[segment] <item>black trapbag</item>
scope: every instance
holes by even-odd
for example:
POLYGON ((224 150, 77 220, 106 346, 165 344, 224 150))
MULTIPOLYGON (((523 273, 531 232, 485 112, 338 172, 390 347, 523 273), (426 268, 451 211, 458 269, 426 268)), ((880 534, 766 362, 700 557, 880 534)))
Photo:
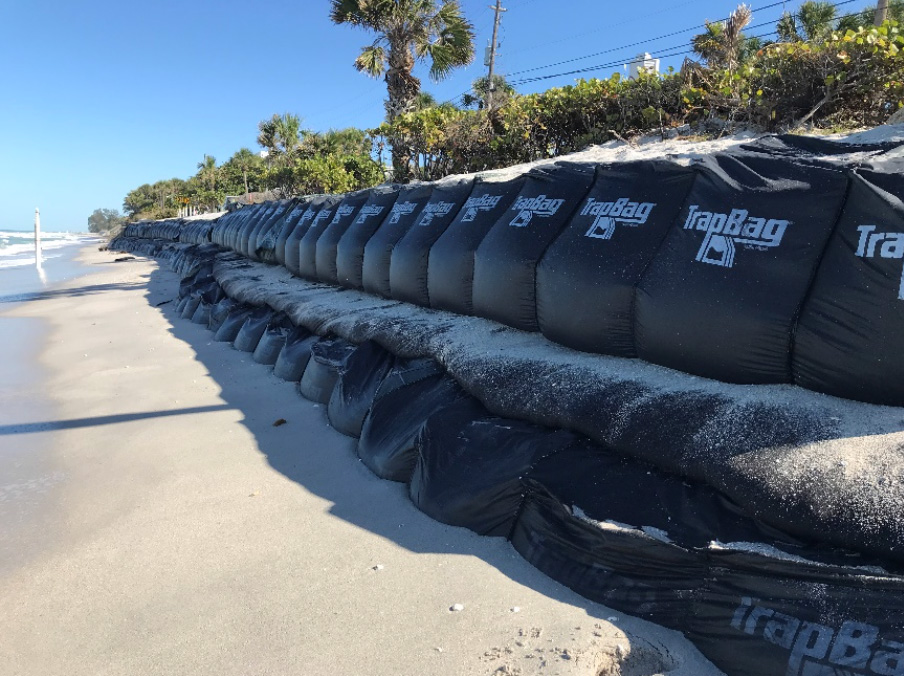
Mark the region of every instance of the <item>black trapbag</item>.
POLYGON ((902 142, 858 143, 846 143, 818 137, 799 134, 782 134, 762 137, 751 143, 741 146, 742 149, 757 152, 761 152, 779 156, 794 157, 806 160, 813 160, 821 156, 837 156, 855 153, 860 154, 864 153, 883 154, 900 146, 902 142))
POLYGON ((253 353, 257 347, 260 340, 274 316, 273 310, 266 306, 263 306, 254 310, 245 321, 235 339, 233 343, 234 348, 240 351, 253 353))
POLYGON ((315 275, 318 280, 330 284, 338 284, 338 279, 336 267, 337 246, 339 241, 352 223, 356 220, 361 207, 365 205, 371 196, 372 191, 367 190, 345 196, 342 202, 338 205, 332 221, 320 232, 315 231, 310 238, 304 237, 299 248, 300 259, 307 261, 310 254, 309 248, 314 247, 315 269, 315 275))
POLYGON ((418 461, 411 478, 410 493, 412 500, 419 509, 442 523, 469 528, 479 534, 508 537, 521 503, 523 491, 521 477, 542 457, 561 450, 576 442, 577 436, 564 430, 555 430, 520 421, 490 416, 475 400, 465 399, 441 410, 426 421, 417 440, 418 461))
POLYGON ((588 440, 584 440, 560 452, 542 459, 524 475, 525 481, 540 485, 567 506, 578 508, 591 519, 626 524, 654 535, 660 534, 684 548, 703 547, 713 540, 728 541, 754 541, 798 545, 795 540, 743 515, 740 510, 725 497, 707 485, 686 480, 677 475, 665 473, 646 463, 617 455, 588 440))
POLYGON ((311 348, 320 338, 301 325, 291 330, 287 337, 274 366, 274 375, 286 381, 297 382, 302 378, 311 356, 311 348))
POLYGON ((232 307, 214 335, 214 340, 218 342, 233 342, 238 335, 247 318, 257 309, 255 307, 242 304, 232 307))
POLYGON ((329 401, 328 416, 331 425, 342 434, 353 437, 359 437, 364 420, 368 413, 377 391, 395 363, 395 356, 373 341, 366 341, 356 348, 346 360, 329 401))
POLYGON ((794 324, 842 205, 848 181, 843 172, 754 154, 716 155, 698 167, 699 172, 681 213, 637 288, 635 319, 635 342, 640 358, 692 374, 738 383, 778 383, 791 381, 790 362, 791 341, 794 324))
POLYGON ((315 259, 316 255, 316 242, 336 216, 338 208, 343 196, 331 196, 329 200, 326 200, 311 221, 306 231, 299 240, 297 247, 297 259, 298 275, 310 280, 317 280, 315 259))
POLYGON ((634 529, 611 524, 597 523, 563 503, 539 484, 526 482, 527 491, 510 538, 515 549, 531 564, 552 578, 583 596, 617 610, 641 617, 674 629, 688 630, 692 600, 700 588, 705 571, 705 557, 634 529))
POLYGON ((427 279, 429 259, 431 248, 455 218, 473 189, 474 182, 471 177, 435 185, 429 201, 424 207, 414 225, 396 244, 392 251, 389 287, 393 298, 426 307, 430 305, 427 279))
POLYGON ((473 313, 525 331, 538 331, 536 300, 536 269, 540 259, 568 222, 593 182, 595 171, 593 166, 563 163, 531 170, 518 196, 485 237, 475 253, 473 291, 473 313))
POLYGON ((429 300, 432 307, 470 315, 473 310, 473 281, 475 252, 493 225, 508 208, 517 196, 526 180, 522 176, 512 180, 503 182, 477 182, 470 196, 452 222, 431 248, 429 253, 427 279, 429 300))
POLYGON ((386 297, 390 297, 390 268, 392 253, 396 244, 411 228, 419 218, 421 211, 429 200, 433 189, 432 184, 423 184, 410 187, 406 187, 401 190, 391 210, 379 228, 367 242, 365 246, 362 268, 362 285, 364 290, 370 293, 386 297))
POLYGON ((309 400, 324 404, 328 404, 335 386, 347 359, 355 351, 355 345, 341 338, 329 337, 323 337, 311 346, 311 357, 308 362, 298 387, 299 393, 309 400))
POLYGON ((416 439, 423 425, 430 416, 468 396, 457 383, 445 374, 441 366, 431 359, 398 360, 379 388, 362 427, 357 449, 358 455, 364 464, 380 478, 401 482, 409 482, 417 462, 416 439))
POLYGON ((309 206, 310 198, 303 198, 298 201, 286 217, 275 244, 274 252, 274 256, 276 263, 285 266, 285 254, 287 241, 303 216, 309 206))
POLYGON ((344 287, 359 289, 363 288, 362 272, 365 246, 387 217, 399 194, 398 190, 372 192, 367 202, 361 208, 356 217, 339 240, 336 249, 337 282, 344 287))
POLYGON ((208 323, 208 329, 216 333, 235 306, 241 305, 239 301, 226 297, 221 300, 211 307, 208 323))
POLYGON ((868 676, 904 674, 904 578, 863 570, 816 564, 797 558, 777 558, 752 552, 723 549, 708 551, 709 567, 703 592, 695 604, 688 635, 701 652, 717 666, 732 676, 868 676))
POLYGON ((899 173, 880 173, 862 170, 853 174, 851 190, 838 226, 823 257, 811 293, 802 311, 795 339, 793 365, 795 382, 804 387, 842 397, 904 407, 904 353, 901 343, 904 329, 904 177, 899 173))
POLYGON ((290 336, 295 328, 288 316, 283 313, 276 313, 271 319, 260 339, 254 351, 253 356, 254 361, 261 364, 271 366, 275 365, 290 336))
POLYGON ((537 312, 539 328, 548 339, 579 350, 628 357, 636 356, 633 333, 635 288, 654 257, 683 204, 694 178, 694 172, 672 163, 657 160, 598 167, 595 184, 567 226, 547 250, 537 269, 537 312))
POLYGON ((269 264, 277 264, 277 246, 280 238, 290 223, 300 217, 301 213, 299 206, 301 204, 298 199, 293 199, 280 216, 264 226, 256 230, 249 245, 251 251, 256 259, 269 264))
POLYGON ((336 197, 323 195, 312 198, 308 203, 307 208, 299 220, 286 242, 284 256, 285 260, 284 266, 297 277, 301 274, 299 267, 299 252, 300 242, 321 210, 325 208, 330 209, 335 202, 336 197))

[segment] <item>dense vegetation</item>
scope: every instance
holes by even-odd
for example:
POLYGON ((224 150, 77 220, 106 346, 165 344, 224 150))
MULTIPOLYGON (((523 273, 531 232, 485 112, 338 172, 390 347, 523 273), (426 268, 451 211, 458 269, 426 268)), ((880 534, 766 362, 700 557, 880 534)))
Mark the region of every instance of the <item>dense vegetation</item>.
POLYGON ((704 135, 723 134, 742 127, 770 130, 809 128, 839 130, 879 124, 904 105, 904 38, 897 22, 904 20, 904 0, 891 0, 888 21, 876 28, 872 9, 839 17, 832 3, 807 1, 793 14, 785 14, 776 26, 777 41, 768 44, 743 34, 752 17, 743 4, 725 22, 706 22, 703 32, 690 41, 698 60, 687 60, 680 70, 628 78, 589 79, 535 94, 520 95, 502 78, 494 78, 492 107, 486 105, 489 81, 481 77, 461 106, 433 101, 409 71, 416 58, 429 59, 437 77, 471 58, 471 29, 453 0, 381 0, 377 2, 332 2, 333 21, 365 27, 377 33, 377 41, 360 56, 355 66, 373 75, 385 73, 388 95, 386 122, 370 131, 351 129, 321 133, 303 130, 299 117, 286 113, 260 122, 258 138, 263 154, 242 148, 221 165, 205 154, 194 176, 142 185, 127 195, 122 206, 129 219, 170 217, 183 205, 204 211, 219 208, 225 197, 275 191, 280 195, 343 192, 376 185, 391 175, 395 180, 434 179, 452 173, 471 172, 558 156, 609 140, 651 133, 674 134, 677 127, 704 135), (400 24, 411 28, 413 35, 399 37, 393 32, 400 24), (392 12, 409 11, 419 20, 407 22, 392 12), (392 55, 393 47, 411 55, 410 61, 392 55))

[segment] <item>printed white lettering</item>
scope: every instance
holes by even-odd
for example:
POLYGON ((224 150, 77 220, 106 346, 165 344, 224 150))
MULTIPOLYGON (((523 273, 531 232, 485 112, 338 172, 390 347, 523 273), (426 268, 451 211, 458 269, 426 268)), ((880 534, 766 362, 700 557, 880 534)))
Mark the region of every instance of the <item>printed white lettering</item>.
POLYGON ((737 244, 755 250, 763 250, 779 246, 790 223, 786 220, 751 217, 746 209, 732 209, 729 214, 700 211, 699 205, 691 205, 683 229, 688 230, 695 230, 707 233, 695 258, 696 261, 731 268, 734 264, 737 244))
POLYGON ((646 223, 652 210, 657 205, 647 202, 639 203, 623 197, 611 202, 601 202, 590 197, 579 214, 583 216, 594 216, 595 219, 584 235, 591 238, 607 240, 611 239, 618 224, 630 227, 638 227, 646 223))
POLYGON ((472 222, 476 219, 480 212, 490 211, 495 208, 502 199, 502 195, 495 195, 487 194, 480 197, 472 197, 467 200, 463 207, 463 211, 462 222, 472 222))
POLYGON ((534 198, 524 197, 520 197, 516 199, 510 210, 519 212, 509 225, 515 227, 525 227, 529 225, 534 216, 549 218, 556 214, 565 203, 564 199, 549 198, 542 194, 534 198))

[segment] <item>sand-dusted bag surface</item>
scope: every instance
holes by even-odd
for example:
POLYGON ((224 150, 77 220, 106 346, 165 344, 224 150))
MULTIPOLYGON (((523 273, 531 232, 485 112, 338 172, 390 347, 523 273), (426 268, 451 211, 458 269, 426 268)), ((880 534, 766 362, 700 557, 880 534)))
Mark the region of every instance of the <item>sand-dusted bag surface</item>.
POLYGON ((371 191, 369 199, 360 209, 357 216, 348 227, 337 243, 336 252, 336 264, 338 284, 350 288, 361 289, 363 285, 362 273, 365 248, 368 242, 387 218, 399 194, 399 190, 379 191, 371 191))
POLYGON ((333 208, 340 197, 334 196, 319 195, 310 200, 306 209, 287 240, 285 248, 285 265, 294 275, 301 275, 300 262, 300 248, 302 240, 309 230, 315 223, 322 224, 324 219, 317 220, 321 213, 325 212, 326 223, 331 216, 333 208))
POLYGON ((359 437, 364 420, 382 383, 393 367, 396 357, 373 341, 368 341, 357 347, 345 361, 339 373, 339 378, 332 392, 328 407, 328 418, 333 427, 347 436, 359 437))
POLYGON ((336 267, 336 261, 338 242, 358 216, 360 210, 370 199, 372 191, 368 190, 346 195, 337 207, 332 220, 323 228, 307 233, 302 239, 299 249, 300 260, 305 267, 301 272, 303 276, 332 284, 338 284, 338 275, 336 267), (307 266, 312 254, 314 258, 313 278, 310 274, 311 270, 307 266))

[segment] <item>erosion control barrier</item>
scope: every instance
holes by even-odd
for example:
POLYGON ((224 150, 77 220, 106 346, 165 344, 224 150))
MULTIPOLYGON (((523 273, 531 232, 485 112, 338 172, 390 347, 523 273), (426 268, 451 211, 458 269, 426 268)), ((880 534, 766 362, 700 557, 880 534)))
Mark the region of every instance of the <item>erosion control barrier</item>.
MULTIPOLYGON (((525 300, 533 276, 537 327, 554 340, 599 352, 577 351, 484 318, 455 314, 298 279, 283 268, 256 263, 212 247, 129 235, 115 244, 125 250, 150 251, 189 276, 179 295, 203 299, 213 281, 230 300, 210 305, 210 321, 219 333, 256 312, 285 314, 294 326, 275 362, 303 363, 299 391, 328 406, 329 418, 348 435, 359 435, 357 454, 378 476, 408 482, 413 502, 440 521, 507 538, 528 561, 590 599, 682 631, 728 675, 904 674, 904 522, 904 421, 895 384, 901 360, 890 337, 900 317, 901 171, 879 151, 827 161, 778 138, 739 152, 705 159, 690 167, 636 162, 575 169, 586 180, 568 219, 525 240, 498 235, 512 244, 505 260, 521 287, 499 285, 502 298, 525 300), (600 323, 555 321, 555 312, 568 313, 569 288, 577 300, 607 298, 609 284, 584 279, 597 274, 614 287, 600 323), (648 215, 642 224, 615 223, 610 239, 591 236, 610 226, 613 212, 648 215), (817 394, 790 382, 808 387, 896 406, 883 406, 817 394), (867 349, 885 361, 862 369, 867 349), (581 274, 569 277, 565 265, 571 257, 581 274), (627 228, 638 240, 615 239, 627 228), (663 204, 672 210, 671 220, 656 211, 663 204)), ((448 277, 449 287, 471 292, 475 255, 531 179, 519 178, 504 192, 482 192, 506 183, 479 182, 427 255, 427 301, 436 306, 434 264, 446 238, 462 273, 448 277), (465 216, 500 209, 482 230, 467 231, 465 216)), ((531 301, 493 306, 510 326, 530 318, 531 301)), ((345 263, 363 261, 369 237, 359 229, 345 263)), ((398 195, 375 190, 364 205, 379 196, 389 212, 398 195)), ((461 295, 449 294, 452 304, 468 305, 461 295)))

